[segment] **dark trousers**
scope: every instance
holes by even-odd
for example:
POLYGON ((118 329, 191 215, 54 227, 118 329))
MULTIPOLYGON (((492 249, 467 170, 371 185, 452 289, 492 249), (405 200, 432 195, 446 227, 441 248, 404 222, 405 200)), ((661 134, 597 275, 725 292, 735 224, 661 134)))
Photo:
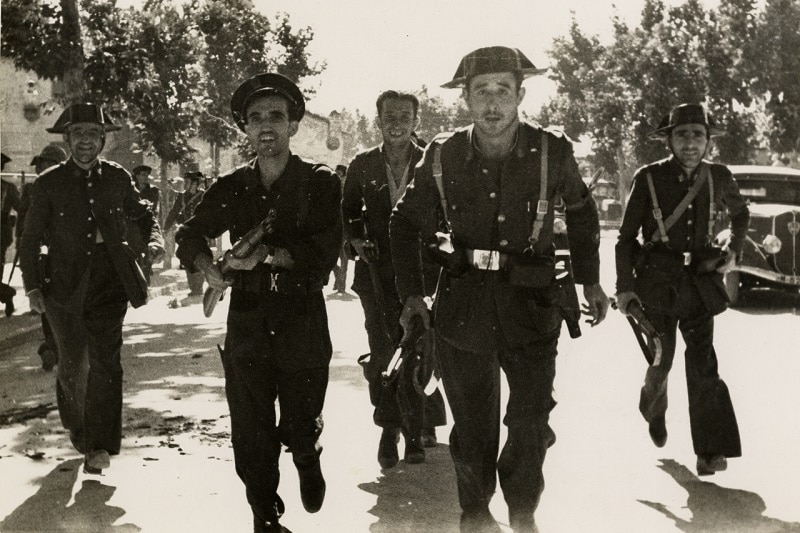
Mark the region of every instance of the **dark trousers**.
POLYGON ((57 355, 58 351, 56 340, 53 331, 46 314, 44 313, 40 315, 41 319, 41 327, 44 338, 38 349, 38 352, 40 356, 48 349, 57 355))
POLYGON ((232 438, 236 471, 246 488, 247 499, 255 515, 262 522, 278 519, 283 511, 283 505, 277 493, 280 476, 279 459, 282 444, 288 447, 296 463, 305 463, 319 455, 322 449, 318 440, 323 428, 322 412, 328 381, 328 367, 289 371, 282 369, 276 360, 274 341, 267 328, 263 308, 249 311, 230 311, 227 324, 228 329, 222 359, 226 382, 226 394, 231 416, 232 438), (276 399, 280 406, 280 420, 276 415, 276 399))
POLYGON ((558 335, 556 335, 538 342, 514 348, 503 348, 493 353, 478 353, 459 350, 437 335, 436 349, 445 390, 454 420, 454 426, 450 436, 450 448, 456 471, 460 506, 466 513, 487 508, 495 490, 498 475, 512 521, 532 516, 544 487, 542 468, 547 448, 555 442, 555 436, 549 425, 549 414, 556 404, 552 396, 558 335), (510 393, 503 422, 508 427, 508 437, 498 460, 500 420, 500 369, 506 374, 510 393))
POLYGON ((57 402, 62 423, 69 432, 74 446, 82 453, 101 449, 113 454, 119 453, 121 442, 122 384, 123 370, 121 365, 122 329, 128 303, 126 293, 104 246, 97 246, 90 267, 76 292, 75 300, 68 307, 46 298, 47 316, 55 338, 59 357, 57 377, 57 402))
POLYGON ((353 284, 360 298, 365 318, 365 324, 370 350, 370 356, 364 367, 364 373, 367 378, 371 404, 375 407, 373 418, 375 424, 383 428, 400 429, 407 435, 415 438, 422 434, 423 429, 446 424, 446 415, 443 395, 437 390, 429 397, 420 394, 415 390, 412 379, 414 362, 405 362, 401 368, 401 375, 387 386, 383 386, 381 376, 382 371, 386 370, 402 334, 399 318, 402 309, 393 292, 385 295, 385 308, 381 308, 373 286, 365 283, 353 284))
POLYGON ((340 249, 339 257, 337 265, 335 265, 333 270, 334 278, 333 290, 342 292, 346 290, 346 283, 349 260, 346 247, 350 245, 346 241, 340 249))
POLYGON ((640 411, 648 422, 659 416, 664 416, 668 405, 667 380, 674 360, 677 332, 679 328, 686 346, 685 363, 689 405, 690 424, 694 450, 697 455, 723 455, 727 457, 738 457, 742 454, 738 426, 727 386, 719 376, 717 356, 713 346, 714 318, 706 310, 699 298, 697 291, 687 278, 681 283, 678 296, 681 302, 677 316, 648 309, 647 316, 655 328, 663 334, 663 352, 660 364, 648 368, 640 396, 640 411))

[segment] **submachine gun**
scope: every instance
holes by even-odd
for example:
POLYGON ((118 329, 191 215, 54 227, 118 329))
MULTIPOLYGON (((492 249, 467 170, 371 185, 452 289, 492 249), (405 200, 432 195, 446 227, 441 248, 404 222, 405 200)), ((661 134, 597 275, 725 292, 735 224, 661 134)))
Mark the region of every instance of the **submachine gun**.
MULTIPOLYGON (((404 364, 410 359, 420 356, 420 361, 412 365, 414 375, 405 377, 412 379, 416 391, 421 395, 431 395, 438 384, 438 379, 434 379, 433 372, 436 363, 432 359, 434 355, 432 346, 425 346, 423 336, 430 333, 424 326, 422 319, 418 316, 413 316, 408 331, 404 335, 387 366, 381 373, 381 383, 383 387, 387 387, 396 380, 404 364), (420 355, 420 351, 426 352, 420 355)), ((432 337, 427 340, 432 342, 432 337)))
MULTIPOLYGON (((273 224, 276 217, 276 213, 275 209, 270 209, 268 216, 255 227, 249 231, 239 240, 233 245, 229 252, 233 257, 241 259, 248 257, 259 244, 266 235, 271 234, 274 230, 273 224)), ((206 317, 210 317, 214 310, 217 304, 223 297, 227 287, 233 283, 233 279, 234 269, 230 267, 226 258, 227 252, 217 260, 217 265, 223 277, 227 284, 225 288, 216 289, 212 287, 208 287, 205 292, 203 298, 203 312, 206 317)))
MULTIPOLYGON (((647 318, 639 300, 632 300, 629 304, 627 309, 628 313, 626 317, 633 331, 642 352, 647 361, 650 366, 658 366, 661 361, 663 350, 663 334, 658 331, 647 318)), ((611 304, 614 309, 618 309, 618 305, 615 298, 611 298, 611 304)))

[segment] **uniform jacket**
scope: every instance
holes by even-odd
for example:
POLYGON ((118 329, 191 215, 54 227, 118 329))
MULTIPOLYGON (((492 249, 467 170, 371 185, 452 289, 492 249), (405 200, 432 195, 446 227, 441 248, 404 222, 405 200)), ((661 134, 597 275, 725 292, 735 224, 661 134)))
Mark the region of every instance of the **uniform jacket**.
MULTIPOLYGON (((342 215, 346 240, 357 238, 367 238, 376 243, 379 253, 377 265, 384 291, 396 296, 394 277, 390 251, 389 222, 393 207, 390 195, 385 157, 382 145, 357 154, 349 165, 343 191, 342 206, 342 215)), ((434 292, 440 267, 429 262, 425 262, 425 294, 430 295, 434 292)), ((357 292, 359 287, 371 282, 367 264, 358 260, 354 277, 354 287, 357 292)), ((414 167, 422 159, 423 149, 412 143, 412 152, 409 171, 409 182, 412 178, 414 167)))
MULTIPOLYGON (((701 274, 683 266, 684 252, 699 254, 716 236, 709 235, 708 222, 710 203, 708 181, 703 185, 690 205, 672 227, 667 230, 669 241, 667 245, 660 242, 646 245, 642 252, 641 245, 650 241, 658 226, 653 213, 653 203, 646 176, 651 173, 658 203, 664 219, 668 218, 688 192, 700 167, 695 172, 691 179, 687 177, 675 158, 671 157, 640 168, 635 174, 615 249, 617 278, 617 292, 635 291, 646 306, 670 310, 674 304, 678 282, 681 276, 690 276, 710 313, 719 313, 727 304, 722 274, 715 272, 701 274)), ((729 245, 738 255, 741 251, 749 222, 749 210, 730 171, 725 166, 704 161, 702 165, 708 165, 712 176, 717 213, 727 210, 731 220, 729 245)))
POLYGON ((160 196, 160 192, 159 188, 148 183, 147 182, 140 192, 141 198, 149 201, 152 205, 152 209, 157 215, 159 204, 160 196))
POLYGON ((192 215, 195 209, 200 202, 204 194, 204 190, 199 188, 193 193, 186 191, 179 193, 166 218, 164 225, 166 230, 171 229, 173 225, 182 224, 192 215))
MULTIPOLYGON (((554 209, 557 197, 564 199, 574 274, 577 283, 592 284, 599 280, 599 224, 595 204, 579 173, 570 142, 564 135, 521 122, 513 152, 499 165, 486 161, 473 146, 473 126, 458 130, 446 140, 436 139, 429 145, 410 185, 391 218, 392 252, 400 298, 423 294, 419 255, 413 253, 418 239, 429 240, 440 229, 441 219, 440 197, 432 172, 433 146, 440 143, 444 190, 448 205, 448 216, 455 242, 460 246, 472 249, 495 250, 518 257, 528 245, 539 197, 541 165, 541 137, 548 135, 548 208, 541 233, 535 248, 539 255, 552 256, 554 209)), ((477 352, 494 351, 500 342, 510 346, 523 345, 542 337, 557 334, 561 318, 553 304, 552 287, 532 289, 511 285, 503 271, 470 270, 460 278, 443 271, 437 295, 435 317, 438 332, 458 348, 477 352)))
POLYGON ((146 282, 135 260, 135 255, 125 239, 127 224, 136 224, 149 243, 163 245, 162 236, 154 215, 147 203, 141 199, 128 172, 115 163, 101 160, 89 171, 80 168, 73 160, 69 160, 49 169, 37 178, 31 190, 31 204, 26 215, 20 250, 20 262, 26 291, 42 287, 37 266, 41 244, 47 244, 50 282, 45 289, 48 296, 65 305, 73 303, 74 294, 90 264, 98 228, 133 307, 143 306, 147 298, 146 282))

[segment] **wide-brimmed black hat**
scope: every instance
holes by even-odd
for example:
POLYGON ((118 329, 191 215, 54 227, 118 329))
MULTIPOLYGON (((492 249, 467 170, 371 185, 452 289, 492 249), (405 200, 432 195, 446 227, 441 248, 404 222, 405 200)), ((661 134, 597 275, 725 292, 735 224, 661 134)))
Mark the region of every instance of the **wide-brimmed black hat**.
POLYGON ((108 115, 99 105, 90 103, 82 103, 78 104, 74 104, 65 109, 59 117, 53 127, 45 129, 48 133, 64 134, 69 125, 75 123, 90 123, 99 125, 103 127, 105 132, 119 131, 121 127, 114 124, 108 115))
POLYGON ((670 113, 662 119, 657 129, 653 131, 648 135, 652 138, 666 138, 674 127, 686 124, 697 124, 704 125, 707 129, 710 137, 723 135, 726 131, 718 127, 710 112, 701 104, 682 104, 673 108, 670 113))
POLYGON ((272 94, 280 95, 292 103, 295 111, 294 116, 290 119, 300 121, 305 114, 305 100, 298 86, 288 78, 280 74, 274 73, 262 73, 251 78, 242 83, 235 91, 231 99, 231 110, 234 119, 239 128, 243 130, 246 122, 245 112, 247 107, 252 99, 257 96, 264 96, 272 94))
POLYGON ((135 167, 132 170, 132 174, 136 174, 143 171, 147 172, 148 174, 152 172, 152 167, 143 164, 135 167))
POLYGON ((40 154, 34 156, 30 163, 31 166, 36 166, 41 161, 48 161, 57 164, 67 160, 68 157, 64 149, 59 146, 51 144, 45 147, 44 147, 40 154))
POLYGON ((533 64, 519 49, 500 46, 494 46, 476 49, 463 57, 451 81, 440 86, 444 88, 460 88, 466 85, 467 80, 477 75, 491 73, 520 71, 524 78, 544 73, 548 70, 536 68, 533 64))

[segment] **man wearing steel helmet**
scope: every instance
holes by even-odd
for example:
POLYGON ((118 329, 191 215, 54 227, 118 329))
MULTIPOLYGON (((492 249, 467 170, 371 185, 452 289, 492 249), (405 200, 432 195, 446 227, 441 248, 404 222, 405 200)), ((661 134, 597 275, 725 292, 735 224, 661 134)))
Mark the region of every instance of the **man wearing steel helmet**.
POLYGON ((454 421, 450 442, 458 486, 462 532, 500 530, 489 510, 498 475, 509 513, 510 525, 515 532, 536 532, 534 513, 544 486, 542 468, 547 448, 556 440, 548 421, 554 402, 552 395, 557 347, 562 318, 557 301, 558 287, 554 271, 553 223, 555 199, 564 199, 575 281, 582 283, 593 325, 604 320, 609 301, 599 284, 599 225, 595 204, 580 175, 570 142, 564 135, 519 121, 518 108, 526 91, 520 86, 524 78, 541 72, 517 49, 497 46, 475 50, 463 58, 452 81, 443 87, 461 88, 474 124, 443 137, 438 135, 429 145, 412 181, 390 220, 392 251, 399 295, 405 302, 400 321, 405 330, 415 314, 427 322, 418 242, 441 249, 440 256, 445 268, 440 280, 434 310, 437 359, 454 421), (508 379, 510 394, 503 421, 508 426, 508 437, 500 455, 500 369, 508 379))
POLYGON ((705 161, 712 137, 722 133, 702 104, 684 104, 674 108, 651 135, 667 141, 672 156, 641 168, 636 172, 616 246, 617 296, 618 308, 627 315, 632 301, 642 307, 647 318, 662 335, 663 350, 660 361, 653 361, 646 374, 640 397, 640 411, 648 423, 650 436, 657 447, 666 444, 667 377, 673 362, 676 345, 676 329, 680 330, 686 346, 685 356, 691 432, 699 475, 710 475, 727 467, 727 457, 740 457, 741 451, 738 427, 727 387, 719 377, 716 353, 713 347, 714 316, 725 310, 728 302, 722 275, 732 266, 741 252, 749 223, 749 210, 726 166, 705 161), (714 222, 722 209, 730 215, 730 236, 726 243, 715 243, 714 222))
POLYGON ((278 521, 286 510, 278 492, 281 445, 287 445, 299 474, 301 498, 307 512, 317 512, 322 506, 326 488, 320 466, 322 415, 332 348, 322 290, 338 257, 342 240, 340 179, 330 168, 301 159, 290 151, 290 138, 296 134, 305 109, 304 96, 293 82, 279 74, 265 73, 244 81, 231 97, 231 110, 236 123, 246 134, 257 157, 218 179, 206 192, 197 208, 176 234, 177 256, 189 271, 202 271, 210 287, 222 289, 227 286, 206 242, 228 231, 234 244, 273 213, 271 230, 245 259, 226 254, 226 264, 233 272, 227 328, 222 358, 226 381, 226 393, 231 415, 232 440, 236 470, 244 484, 253 515, 255 532, 288 532, 278 521), (276 417, 276 399, 280 405, 280 418, 276 417))
POLYGON ((119 129, 99 106, 92 104, 73 104, 64 111, 49 132, 63 135, 71 151, 70 159, 44 172, 33 185, 20 248, 20 264, 31 309, 47 315, 58 346, 57 400, 61 419, 76 449, 85 455, 84 471, 95 475, 110 465, 109 456, 120 452, 122 417, 122 368, 120 360, 123 321, 129 303, 136 308, 147 300, 146 282, 125 239, 127 223, 135 223, 146 236, 150 251, 155 257, 164 253, 160 230, 153 213, 136 191, 130 174, 119 165, 99 158, 108 132, 119 129), (42 279, 37 264, 42 243, 48 246, 49 270, 42 279))

